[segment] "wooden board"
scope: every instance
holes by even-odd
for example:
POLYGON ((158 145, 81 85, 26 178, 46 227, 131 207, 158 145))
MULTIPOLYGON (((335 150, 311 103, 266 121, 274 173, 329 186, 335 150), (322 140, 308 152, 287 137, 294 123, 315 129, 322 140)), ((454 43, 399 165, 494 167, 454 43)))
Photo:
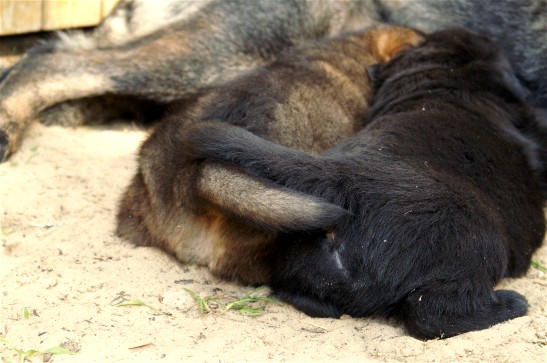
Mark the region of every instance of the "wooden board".
POLYGON ((119 1, 120 0, 102 0, 102 7, 101 12, 102 18, 104 18, 109 15, 109 14, 113 9, 119 1))
POLYGON ((38 0, 0 0, 0 34, 15 34, 29 32, 33 32, 41 30, 42 22, 42 2, 38 0))
POLYGON ((102 19, 108 15, 120 0, 0 0, 0 35, 16 34, 40 31, 47 31, 79 27, 85 27, 97 25, 102 19))
POLYGON ((51 30, 78 27, 92 26, 98 24, 101 19, 101 0, 43 0, 43 7, 42 30, 51 30))

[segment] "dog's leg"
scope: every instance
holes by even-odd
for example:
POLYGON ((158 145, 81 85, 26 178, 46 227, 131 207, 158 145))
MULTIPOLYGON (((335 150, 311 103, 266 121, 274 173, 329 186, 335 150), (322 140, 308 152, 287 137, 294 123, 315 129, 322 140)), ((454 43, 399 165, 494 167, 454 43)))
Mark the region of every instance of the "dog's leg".
POLYGON ((116 57, 112 52, 98 53, 91 53, 83 51, 70 54, 64 53, 27 54, 24 59, 14 66, 4 78, 0 86, 0 161, 4 160, 18 148, 24 131, 30 121, 46 108, 62 101, 113 92, 120 88, 113 76, 117 73, 129 73, 131 69, 122 72, 119 62, 115 61, 116 57))
POLYGON ((0 161, 4 160, 18 148, 24 131, 30 121, 46 108, 64 101, 106 94, 129 95, 155 101, 164 102, 192 94, 205 84, 229 79, 244 70, 253 67, 257 62, 253 59, 238 60, 226 65, 225 71, 212 71, 213 74, 196 73, 194 67, 200 56, 197 50, 188 48, 188 44, 181 43, 178 37, 192 36, 179 33, 167 33, 130 47, 99 50, 84 50, 65 52, 57 52, 52 49, 42 48, 28 54, 7 73, 0 85, 0 161), (187 60, 181 64, 181 59, 187 60))
POLYGON ((410 334, 418 338, 446 338, 470 331, 485 329, 491 326, 526 314, 528 306, 526 299, 521 295, 513 291, 507 290, 498 290, 483 295, 479 297, 471 293, 467 294, 463 293, 461 280, 453 283, 447 282, 433 288, 423 287, 415 290, 407 296, 402 306, 401 315, 406 327, 410 334))
POLYGON ((340 318, 343 314, 339 308, 332 304, 316 299, 304 294, 292 293, 281 291, 274 292, 274 296, 282 301, 292 305, 309 316, 313 317, 336 318, 340 318))
POLYGON ((67 49, 98 48, 113 47, 128 44, 174 23, 187 22, 202 8, 214 0, 164 0, 160 1, 140 0, 120 0, 110 14, 95 28, 91 32, 75 30, 63 31, 58 34, 60 40, 56 45, 60 48, 67 49))

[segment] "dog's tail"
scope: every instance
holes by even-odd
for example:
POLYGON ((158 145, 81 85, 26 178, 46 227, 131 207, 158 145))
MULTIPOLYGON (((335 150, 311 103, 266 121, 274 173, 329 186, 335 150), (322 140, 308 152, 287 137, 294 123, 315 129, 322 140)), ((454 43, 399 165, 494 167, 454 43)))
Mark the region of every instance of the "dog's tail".
MULTIPOLYGON (((290 187, 300 181, 305 184, 316 182, 320 184, 324 183, 327 175, 333 171, 328 169, 332 166, 326 159, 274 143, 258 136, 240 127, 214 121, 212 122, 202 122, 187 127, 180 136, 184 147, 182 151, 189 160, 198 160, 209 159, 228 162, 232 165, 239 166, 252 175, 272 181, 277 184, 290 187)), ((301 188, 308 192, 310 188, 301 188)))
POLYGON ((224 211, 250 222, 262 229, 278 232, 325 230, 334 225, 342 219, 350 214, 347 210, 319 198, 280 186, 270 181, 252 176, 240 169, 226 163, 221 163, 213 161, 206 161, 203 165, 198 183, 198 189, 201 196, 224 211))
POLYGON ((321 229, 327 229, 351 214, 338 203, 327 202, 320 194, 309 193, 316 187, 320 188, 324 184, 321 159, 317 157, 267 141, 241 128, 218 122, 204 122, 187 128, 182 134, 185 156, 192 160, 205 160, 198 186, 201 195, 217 206, 236 215, 247 219, 264 228, 279 231, 301 231, 321 229))

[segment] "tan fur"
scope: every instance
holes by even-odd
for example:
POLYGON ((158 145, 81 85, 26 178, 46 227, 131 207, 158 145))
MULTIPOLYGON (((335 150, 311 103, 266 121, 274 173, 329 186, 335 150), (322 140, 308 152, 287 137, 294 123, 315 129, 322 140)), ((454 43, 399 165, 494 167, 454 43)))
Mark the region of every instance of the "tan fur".
POLYGON ((419 34, 409 29, 407 30, 397 30, 387 31, 378 35, 375 49, 374 50, 376 59, 383 63, 389 61, 393 56, 414 44, 417 44, 423 38, 419 34))

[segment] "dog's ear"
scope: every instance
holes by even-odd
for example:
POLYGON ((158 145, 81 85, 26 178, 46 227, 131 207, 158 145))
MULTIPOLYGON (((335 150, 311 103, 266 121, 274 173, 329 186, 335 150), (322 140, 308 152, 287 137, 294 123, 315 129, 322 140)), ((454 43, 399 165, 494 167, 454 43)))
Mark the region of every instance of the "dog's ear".
POLYGON ((382 63, 388 62, 392 58, 399 53, 412 47, 420 45, 425 39, 425 35, 413 29, 394 26, 384 26, 379 28, 374 38, 375 44, 374 48, 375 57, 382 63))

